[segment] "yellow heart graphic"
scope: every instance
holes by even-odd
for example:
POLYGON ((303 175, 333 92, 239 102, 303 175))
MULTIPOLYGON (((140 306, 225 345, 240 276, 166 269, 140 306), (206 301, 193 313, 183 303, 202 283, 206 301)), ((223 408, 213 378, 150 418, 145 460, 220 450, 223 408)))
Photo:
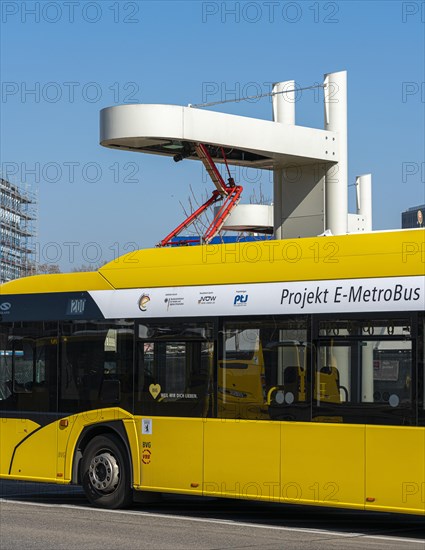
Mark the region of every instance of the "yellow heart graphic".
POLYGON ((149 389, 149 391, 154 399, 156 399, 160 393, 161 389, 161 386, 158 384, 150 384, 149 389))

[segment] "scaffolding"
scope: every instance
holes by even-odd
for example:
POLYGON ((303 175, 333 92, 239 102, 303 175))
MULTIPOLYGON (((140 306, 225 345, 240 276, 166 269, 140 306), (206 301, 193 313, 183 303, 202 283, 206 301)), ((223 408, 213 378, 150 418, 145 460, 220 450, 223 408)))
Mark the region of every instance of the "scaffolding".
POLYGON ((36 232, 35 227, 37 215, 36 205, 37 203, 35 194, 21 188, 0 177, 0 283, 28 275, 34 272, 35 258, 35 241, 36 232))

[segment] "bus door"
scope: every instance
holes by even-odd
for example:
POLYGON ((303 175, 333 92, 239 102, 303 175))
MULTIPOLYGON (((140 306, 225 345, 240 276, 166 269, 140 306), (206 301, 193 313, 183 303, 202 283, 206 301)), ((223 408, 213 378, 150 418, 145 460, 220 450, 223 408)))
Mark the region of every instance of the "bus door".
POLYGON ((137 361, 135 391, 135 411, 140 420, 141 478, 141 488, 160 491, 174 491, 201 494, 203 481, 203 441, 204 419, 214 413, 213 377, 213 363, 215 351, 213 323, 201 322, 192 323, 184 321, 170 322, 162 323, 155 322, 139 324, 137 332, 137 361))
POLYGON ((341 491, 351 485, 351 494, 360 502, 358 488, 364 486, 365 490, 362 500, 367 508, 393 511, 406 507, 406 498, 410 499, 409 506, 412 510, 423 508, 421 491, 406 495, 406 483, 412 483, 411 487, 421 487, 424 482, 424 435, 416 427, 416 405, 415 324, 408 316, 398 315, 387 316, 375 314, 376 317, 360 318, 356 316, 344 319, 338 318, 319 319, 316 328, 316 369, 313 392, 313 422, 340 424, 339 437, 334 439, 334 448, 327 458, 334 463, 336 477, 341 491), (404 469, 406 464, 411 464, 408 472, 404 469), (350 478, 345 474, 350 470, 350 478))
POLYGON ((298 473, 286 465, 287 459, 299 460, 295 431, 293 436, 287 433, 288 426, 299 427, 295 420, 300 420, 310 413, 308 382, 305 370, 306 361, 305 346, 307 339, 307 324, 305 318, 297 319, 264 316, 260 317, 225 319, 220 332, 220 357, 218 365, 218 419, 207 419, 205 430, 205 494, 211 495, 261 499, 278 501, 287 496, 287 489, 298 473), (291 422, 280 422, 276 420, 291 420, 291 422))

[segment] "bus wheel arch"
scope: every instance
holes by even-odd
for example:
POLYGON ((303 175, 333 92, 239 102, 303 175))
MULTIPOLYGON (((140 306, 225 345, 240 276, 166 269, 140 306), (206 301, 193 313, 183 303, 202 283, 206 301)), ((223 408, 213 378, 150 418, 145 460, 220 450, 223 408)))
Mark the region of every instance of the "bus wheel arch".
POLYGON ((73 472, 73 482, 81 484, 89 501, 96 506, 106 508, 120 508, 128 506, 132 500, 132 479, 131 456, 126 437, 117 430, 106 425, 102 425, 85 429, 80 436, 74 455, 73 472))

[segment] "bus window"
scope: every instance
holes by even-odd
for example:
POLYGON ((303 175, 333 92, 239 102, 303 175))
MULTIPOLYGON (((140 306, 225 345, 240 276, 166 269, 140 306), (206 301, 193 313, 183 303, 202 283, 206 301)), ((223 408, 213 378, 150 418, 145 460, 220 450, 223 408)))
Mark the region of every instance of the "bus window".
POLYGON ((218 383, 218 410, 219 416, 227 418, 267 418, 267 408, 265 404, 265 372, 259 328, 252 328, 244 322, 239 325, 227 323, 224 332, 223 359, 219 362, 218 383))
POLYGON ((30 393, 32 390, 34 379, 34 340, 27 338, 17 337, 13 344, 14 353, 13 351, 13 393, 30 393))
POLYGON ((2 327, 2 332, 0 335, 0 402, 3 402, 12 396, 12 362, 13 348, 7 333, 7 327, 2 327))
POLYGON ((313 397, 315 405, 314 420, 319 421, 368 423, 411 424, 415 423, 413 407, 411 322, 407 319, 370 319, 364 320, 353 319, 347 320, 319 321, 319 337, 317 341, 316 366, 313 397))
POLYGON ((40 323, 16 323, 10 325, 7 336, 3 333, 0 354, 0 400, 8 400, 3 406, 13 410, 44 411, 56 410, 55 387, 56 387, 57 323, 40 323), (48 334, 54 335, 52 339, 48 334))
POLYGON ((307 326, 305 318, 297 320, 268 318, 226 322, 224 327, 223 336, 223 357, 219 360, 218 379, 218 413, 220 417, 254 419, 305 420, 309 419, 309 385, 307 372, 309 351, 307 341, 307 326))
POLYGON ((213 401, 212 390, 212 380, 214 349, 212 325, 205 323, 196 324, 186 323, 163 325, 154 323, 138 325, 138 363, 136 381, 135 409, 137 413, 161 416, 204 417, 212 414, 213 401))
POLYGON ((84 322, 77 321, 62 324, 60 342, 61 357, 60 370, 60 412, 75 412, 112 406, 119 406, 132 412, 133 408, 133 346, 134 332, 133 323, 124 321, 84 322))

